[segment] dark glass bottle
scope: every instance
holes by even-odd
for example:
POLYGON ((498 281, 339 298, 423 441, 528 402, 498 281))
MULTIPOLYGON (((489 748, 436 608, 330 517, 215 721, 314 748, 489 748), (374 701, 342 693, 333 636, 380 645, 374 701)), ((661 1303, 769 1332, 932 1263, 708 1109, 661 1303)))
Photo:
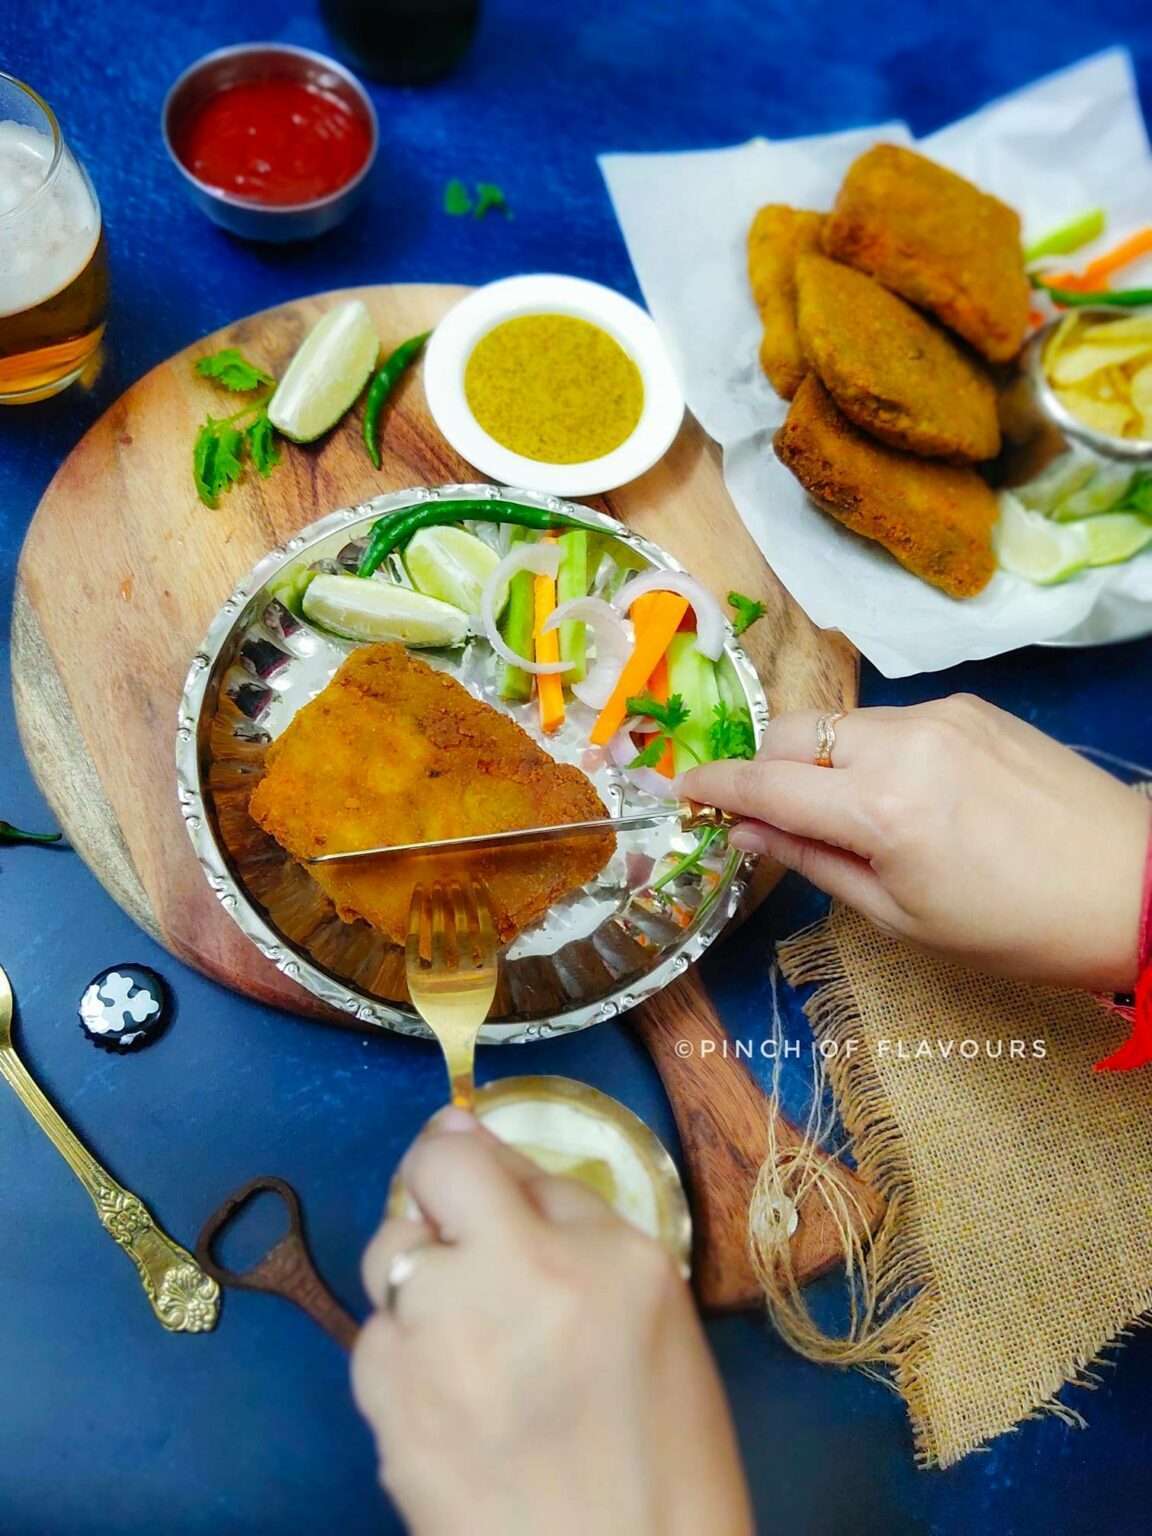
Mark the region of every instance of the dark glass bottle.
POLYGON ((479 17, 479 0, 320 0, 322 17, 341 51, 363 72, 373 78, 394 84, 421 84, 436 80, 451 72, 470 46, 479 17))

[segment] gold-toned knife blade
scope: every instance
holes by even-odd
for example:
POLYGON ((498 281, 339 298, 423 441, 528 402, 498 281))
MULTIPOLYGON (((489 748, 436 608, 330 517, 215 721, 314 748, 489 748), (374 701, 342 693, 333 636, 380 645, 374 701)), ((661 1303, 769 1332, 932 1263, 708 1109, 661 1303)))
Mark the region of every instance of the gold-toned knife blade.
POLYGON ((688 808, 681 806, 613 818, 607 817, 575 822, 514 829, 430 841, 343 851, 309 857, 304 862, 310 865, 343 863, 396 855, 419 856, 448 852, 478 851, 540 841, 549 841, 577 835, 641 829, 656 826, 674 818, 692 825, 700 824, 688 808))

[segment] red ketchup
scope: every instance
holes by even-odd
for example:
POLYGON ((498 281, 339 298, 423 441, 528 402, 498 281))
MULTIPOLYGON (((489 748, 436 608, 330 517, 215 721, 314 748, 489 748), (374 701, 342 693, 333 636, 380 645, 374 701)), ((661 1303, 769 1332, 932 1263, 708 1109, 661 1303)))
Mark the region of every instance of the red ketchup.
POLYGON ((285 206, 309 202, 331 194, 351 180, 367 161, 371 149, 368 129, 362 118, 342 99, 315 86, 289 79, 260 79, 224 87, 192 112, 183 126, 176 148, 183 163, 199 180, 216 189, 260 204, 285 206))

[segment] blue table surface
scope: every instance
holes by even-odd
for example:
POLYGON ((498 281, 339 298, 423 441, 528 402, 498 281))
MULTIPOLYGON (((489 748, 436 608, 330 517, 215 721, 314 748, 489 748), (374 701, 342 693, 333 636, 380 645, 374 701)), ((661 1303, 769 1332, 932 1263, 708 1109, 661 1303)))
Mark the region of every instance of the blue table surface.
MULTIPOLYGON (((49 97, 103 198, 114 280, 110 362, 94 393, 0 415, 0 605, 9 613, 16 555, 39 496, 62 458, 115 395, 157 361, 234 317, 312 291, 371 281, 483 281, 518 271, 566 270, 637 292, 594 157, 598 151, 687 148, 822 131, 899 116, 924 133, 1010 88, 1118 41, 1132 47, 1148 107, 1152 106, 1152 13, 1138 0, 893 7, 866 0, 784 5, 775 0, 699 0, 689 7, 628 0, 488 0, 475 50, 452 80, 422 91, 372 87, 383 125, 383 148, 364 212, 337 237, 284 250, 234 243, 195 213, 165 158, 157 126, 162 95, 177 72, 206 49, 263 36, 324 49, 327 39, 312 4, 91 0, 0 6, 0 63, 49 97), (453 220, 440 212, 442 186, 450 176, 501 183, 515 220, 453 220)), ((85 1194, 22 1109, 0 1098, 0 1529, 13 1536, 65 1533, 398 1531, 400 1524, 375 1487, 373 1446, 350 1401, 344 1357, 308 1320, 277 1300, 232 1293, 214 1336, 169 1338, 153 1321, 127 1261, 98 1229, 85 1194)), ((186 1243, 224 1194, 260 1171, 280 1173, 299 1188, 320 1266, 353 1309, 364 1307, 356 1269, 398 1157, 441 1097, 442 1068, 421 1043, 328 1030, 238 999, 169 958, 139 932, 71 852, 0 850, 1 955, 19 997, 24 1054, 79 1131, 186 1243), (80 1038, 74 1005, 94 972, 127 959, 154 963, 173 983, 179 1011, 168 1037, 140 1057, 110 1060, 80 1038)), ((875 1383, 795 1358, 756 1317, 715 1321, 709 1329, 737 1419, 762 1529, 807 1533, 1115 1532, 1147 1529, 1152 1487, 1147 1418, 1152 1382, 1152 1333, 1136 1333, 1094 1394, 1072 1394, 1092 1424, 1086 1433, 1035 1421, 946 1473, 917 1471, 902 1401, 875 1383)), ((864 701, 903 703, 969 688, 1065 739, 1152 761, 1147 641, 1091 652, 1035 650, 894 684, 864 669, 864 701)), ((576 1038, 488 1055, 486 1073, 555 1072, 582 1077, 626 1100, 674 1145, 670 1115, 653 1069, 625 1026, 607 1025, 576 1038)), ((810 891, 786 881, 745 934, 707 957, 705 973, 733 1035, 759 1038, 771 1003, 772 944, 819 910, 810 891)), ((0 815, 23 825, 48 818, 19 750, 7 683, 0 692, 0 815)), ((806 1028, 790 1000, 791 1033, 806 1028)))

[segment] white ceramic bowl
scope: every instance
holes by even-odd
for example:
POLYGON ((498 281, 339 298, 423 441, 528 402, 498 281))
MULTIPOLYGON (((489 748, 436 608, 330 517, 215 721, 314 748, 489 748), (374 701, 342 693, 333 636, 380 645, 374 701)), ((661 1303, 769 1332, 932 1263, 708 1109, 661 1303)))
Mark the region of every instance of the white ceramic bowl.
POLYGON ((541 274, 503 279, 478 289, 457 304, 438 324, 424 354, 424 385, 431 414, 444 437, 472 465, 495 480, 567 497, 592 495, 624 485, 646 471, 666 453, 681 426, 685 402, 675 369, 652 318, 635 303, 605 286, 574 277, 541 274), (574 464, 551 464, 524 457, 499 444, 476 420, 465 397, 464 376, 469 356, 480 339, 497 325, 516 316, 557 312, 588 320, 610 334, 635 362, 643 378, 644 402, 640 420, 628 439, 608 455, 574 464))

